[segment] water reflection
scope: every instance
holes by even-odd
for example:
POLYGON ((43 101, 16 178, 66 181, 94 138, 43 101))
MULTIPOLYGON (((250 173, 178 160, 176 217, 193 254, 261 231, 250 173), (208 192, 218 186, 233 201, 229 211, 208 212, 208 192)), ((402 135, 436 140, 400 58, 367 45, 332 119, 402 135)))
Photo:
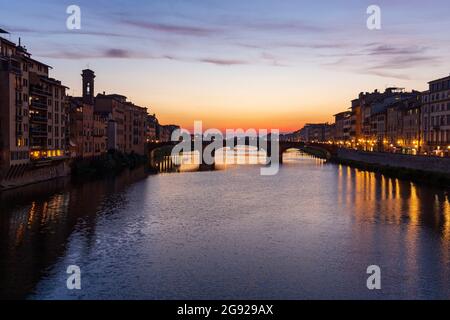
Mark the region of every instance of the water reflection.
POLYGON ((337 170, 338 182, 338 203, 346 207, 355 214, 355 218, 362 221, 379 222, 390 224, 399 224, 406 222, 413 227, 424 225, 440 232, 445 240, 450 241, 449 234, 450 205, 448 192, 439 188, 425 187, 410 182, 388 177, 378 173, 363 171, 345 166, 339 165, 337 170))
POLYGON ((258 150, 258 148, 250 146, 237 146, 233 148, 228 147, 219 149, 214 153, 214 164, 210 165, 204 164, 205 161, 201 159, 198 151, 184 152, 178 155, 166 155, 155 160, 153 165, 157 171, 161 173, 174 172, 188 172, 201 171, 222 170, 233 165, 265 165, 267 162, 267 156, 265 151, 258 150))
MULTIPOLYGON (((205 166, 198 151, 187 152, 177 155, 166 155, 155 160, 153 164, 157 171, 161 173, 168 172, 189 172, 209 170, 222 170, 228 167, 238 165, 267 165, 268 159, 266 152, 255 147, 251 146, 237 146, 232 148, 228 147, 222 148, 217 150, 214 155, 214 164, 209 166, 205 166)), ((303 159, 316 159, 316 163, 323 164, 324 160, 320 159, 296 149, 289 149, 283 155, 283 161, 290 162, 294 162, 303 159)))
POLYGON ((88 239, 95 231, 96 221, 99 207, 110 206, 111 211, 120 209, 127 200, 121 196, 123 189, 133 182, 143 179, 147 176, 145 168, 135 170, 126 172, 117 177, 85 183, 74 183, 67 179, 61 179, 33 185, 16 190, 7 191, 0 194, 0 299, 15 299, 22 298, 32 292, 36 283, 59 257, 64 255, 66 245, 71 233, 76 229, 84 228, 88 239))
MULTIPOLYGON (((450 247, 450 202, 448 190, 427 187, 373 173, 331 164, 291 149, 285 156, 279 175, 270 178, 260 176, 258 166, 238 166, 222 163, 222 170, 198 174, 147 175, 144 170, 131 171, 113 179, 78 184, 67 180, 59 180, 0 194, 0 298, 147 298, 152 299, 241 298, 293 299, 310 298, 450 298, 450 247), (86 270, 85 280, 87 284, 81 292, 68 292, 64 287, 66 263, 74 261, 86 270), (365 290, 365 266, 378 263, 384 270, 383 291, 376 293, 365 290)), ((196 170, 195 153, 169 160, 179 166, 178 170, 196 170)), ((244 150, 245 156, 252 156, 252 151, 244 150)), ((262 156, 253 153, 258 161, 262 156)))

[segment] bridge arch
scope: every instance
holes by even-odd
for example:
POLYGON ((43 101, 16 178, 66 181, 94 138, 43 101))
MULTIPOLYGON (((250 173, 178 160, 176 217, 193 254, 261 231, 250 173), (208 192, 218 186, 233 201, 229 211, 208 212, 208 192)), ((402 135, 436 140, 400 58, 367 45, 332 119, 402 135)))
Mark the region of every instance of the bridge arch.
MULTIPOLYGON (((260 138, 252 138, 252 141, 247 137, 242 145, 242 140, 235 139, 229 140, 223 140, 223 148, 227 147, 246 146, 257 146, 259 151, 265 151, 267 157, 272 158, 272 145, 271 141, 265 141, 262 143, 260 138), (255 144, 255 139, 257 140, 255 144)), ((283 141, 278 141, 279 160, 281 164, 283 161, 283 153, 290 149, 296 149, 307 152, 305 149, 305 143, 301 142, 283 141)), ((151 159, 153 159, 157 151, 166 149, 166 154, 169 155, 172 149, 177 143, 175 142, 160 142, 158 143, 149 143, 147 146, 148 153, 151 159)), ((200 145, 201 145, 201 150, 197 150, 203 154, 203 152, 207 146, 213 143, 212 141, 202 141, 200 145)), ((200 146, 196 146, 195 141, 191 141, 191 150, 194 151, 200 146)))

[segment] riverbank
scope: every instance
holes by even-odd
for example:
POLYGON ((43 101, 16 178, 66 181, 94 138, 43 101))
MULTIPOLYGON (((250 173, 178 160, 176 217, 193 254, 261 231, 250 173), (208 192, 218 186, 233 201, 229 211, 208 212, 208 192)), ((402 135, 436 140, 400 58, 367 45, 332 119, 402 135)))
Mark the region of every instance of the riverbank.
POLYGON ((56 160, 52 160, 33 163, 12 167, 9 174, 4 177, 0 178, 0 192, 7 190, 19 188, 29 185, 65 177, 70 176, 71 172, 70 159, 58 159, 56 160))
POLYGON ((127 154, 115 151, 111 151, 106 154, 94 158, 75 160, 72 165, 72 176, 76 178, 83 177, 102 177, 115 175, 121 172, 125 169, 133 169, 145 164, 148 163, 148 157, 133 153, 127 154))
POLYGON ((325 149, 313 147, 306 146, 302 148, 302 152, 303 151, 309 154, 318 158, 324 159, 326 160, 330 158, 331 156, 328 151, 325 150, 325 149))
POLYGON ((0 192, 20 188, 53 180, 64 178, 72 178, 79 181, 84 179, 97 178, 112 177, 117 175, 128 169, 132 170, 141 166, 148 164, 148 157, 136 154, 126 154, 115 151, 111 151, 104 155, 98 157, 86 159, 63 159, 45 162, 24 166, 11 177, 1 179, 0 184, 0 192))
POLYGON ((332 155, 329 162, 345 165, 363 170, 381 173, 388 176, 411 181, 416 182, 444 187, 450 187, 450 159, 446 158, 419 156, 386 153, 368 152, 345 149, 339 149, 336 154, 332 155))

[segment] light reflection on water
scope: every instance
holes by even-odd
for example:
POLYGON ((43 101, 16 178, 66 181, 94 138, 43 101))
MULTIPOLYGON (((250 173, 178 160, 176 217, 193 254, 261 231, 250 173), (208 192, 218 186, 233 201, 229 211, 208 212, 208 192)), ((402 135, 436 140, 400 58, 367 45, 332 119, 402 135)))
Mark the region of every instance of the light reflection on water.
POLYGON ((224 170, 206 172, 147 176, 144 171, 137 170, 113 179, 74 184, 64 180, 28 187, 18 192, 8 192, 0 196, 0 298, 123 298, 127 299, 256 298, 292 299, 315 298, 450 298, 450 204, 448 190, 430 188, 368 172, 326 163, 294 151, 284 155, 284 164, 276 177, 260 177, 258 166, 223 166, 224 170), (80 265, 83 275, 83 290, 74 293, 65 289, 66 267, 70 264, 80 265), (372 264, 381 265, 383 278, 381 293, 365 289, 366 267, 372 264))

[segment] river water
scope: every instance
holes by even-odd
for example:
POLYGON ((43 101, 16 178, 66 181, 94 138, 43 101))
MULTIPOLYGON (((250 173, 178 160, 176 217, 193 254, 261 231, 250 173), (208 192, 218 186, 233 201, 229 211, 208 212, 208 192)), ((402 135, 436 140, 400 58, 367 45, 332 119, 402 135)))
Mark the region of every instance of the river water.
POLYGON ((423 186, 326 162, 299 154, 286 158, 277 176, 261 176, 258 165, 224 166, 215 171, 172 173, 147 175, 143 169, 125 173, 115 178, 79 183, 62 180, 54 181, 4 193, 0 197, 0 298, 60 299, 348 299, 450 299, 450 203, 448 190, 423 186), (381 267, 381 290, 367 290, 367 268, 370 264, 381 267), (67 290, 67 268, 71 265, 79 266, 81 271, 81 290, 67 290))

